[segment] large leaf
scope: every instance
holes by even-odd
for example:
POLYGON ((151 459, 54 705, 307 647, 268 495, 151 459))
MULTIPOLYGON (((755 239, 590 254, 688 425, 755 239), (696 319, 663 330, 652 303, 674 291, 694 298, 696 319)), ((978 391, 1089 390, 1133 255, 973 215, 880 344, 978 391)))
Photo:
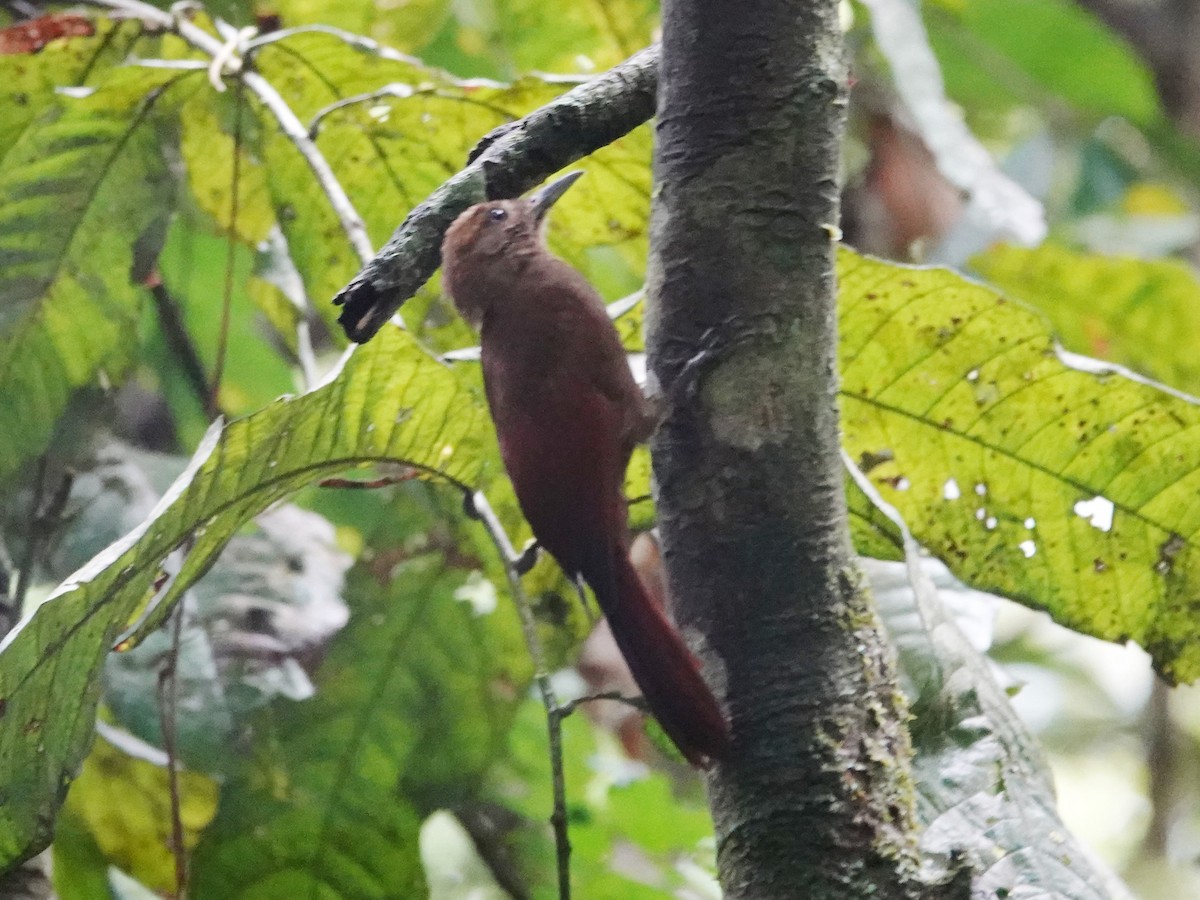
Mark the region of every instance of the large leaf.
POLYGON ((63 106, 65 98, 57 92, 64 88, 74 88, 100 83, 114 66, 122 63, 142 34, 140 23, 130 21, 117 26, 107 20, 96 20, 94 35, 55 40, 34 55, 17 54, 0 56, 0 106, 6 112, 0 120, 0 160, 4 157, 30 125, 50 108, 63 106))
POLYGON ((1158 670, 1171 680, 1190 681, 1200 674, 1200 569, 1195 535, 1200 522, 1200 506, 1192 501, 1200 471, 1200 447, 1194 439, 1200 408, 1188 399, 1155 386, 1091 366, 1074 368, 1060 358, 1044 318, 946 270, 904 268, 843 253, 840 259, 842 396, 845 447, 909 524, 917 540, 942 558, 963 581, 1044 609, 1068 627, 1109 640, 1135 640, 1150 652, 1158 670))
POLYGON ((1179 261, 1100 257, 1072 251, 1059 245, 1049 244, 1030 250, 1006 246, 994 248, 972 260, 972 264, 984 277, 1016 298, 1032 303, 1045 313, 1068 348, 1130 366, 1141 373, 1188 391, 1200 393, 1200 359, 1195 352, 1194 339, 1200 332, 1200 284, 1193 269, 1179 261))
POLYGON ((97 673, 109 648, 146 601, 165 555, 190 540, 190 553, 149 619, 159 622, 176 597, 206 571, 235 531, 256 513, 321 476, 358 465, 403 462, 460 482, 474 482, 480 467, 480 430, 487 418, 477 397, 464 389, 450 371, 427 356, 404 333, 389 328, 376 341, 354 354, 336 378, 307 396, 282 399, 258 413, 222 429, 214 427, 183 474, 148 521, 75 574, 0 645, 0 784, 6 785, 6 802, 0 809, 0 866, 34 851, 46 842, 55 807, 86 750, 91 733, 97 694, 97 673))
POLYGON ((134 346, 128 335, 136 325, 142 290, 133 283, 134 247, 152 223, 165 217, 171 197, 166 185, 167 171, 155 126, 155 109, 174 100, 185 74, 151 69, 120 69, 111 73, 96 92, 83 99, 66 99, 29 125, 0 163, 0 420, 20 426, 5 428, 0 439, 0 478, 46 446, 56 420, 74 389, 99 377, 113 380, 131 364, 134 346))
POLYGON ((430 809, 466 801, 505 740, 518 687, 528 682, 528 661, 519 648, 519 632, 511 604, 482 615, 457 596, 467 573, 447 567, 445 553, 435 550, 390 560, 382 585, 361 568, 347 590, 354 608, 350 624, 336 639, 317 676, 318 696, 307 702, 279 702, 256 724, 256 753, 235 771, 223 794, 220 810, 194 861, 193 898, 236 898, 351 897, 362 900, 420 896, 424 892, 416 838, 421 819, 430 809))
POLYGON ((947 610, 924 561, 910 542, 908 565, 867 561, 873 591, 897 651, 914 715, 911 725, 922 851, 931 864, 949 871, 964 857, 972 869, 972 897, 1052 896, 1086 900, 1129 900, 1130 892, 1069 833, 1057 813, 1051 772, 1036 742, 1017 717, 983 655, 973 648, 947 610))

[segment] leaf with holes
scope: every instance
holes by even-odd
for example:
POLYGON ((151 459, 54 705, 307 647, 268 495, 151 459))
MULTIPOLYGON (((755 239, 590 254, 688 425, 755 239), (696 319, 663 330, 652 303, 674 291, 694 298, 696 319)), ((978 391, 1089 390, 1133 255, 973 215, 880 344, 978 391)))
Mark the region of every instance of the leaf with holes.
POLYGON ((1191 681, 1200 675, 1200 562, 1195 534, 1200 526, 1200 505, 1193 502, 1200 475, 1200 408, 1189 399, 1078 357, 1070 363, 1058 353, 1046 321, 1033 311, 946 270, 903 268, 843 252, 840 258, 843 443, 854 460, 871 459, 868 476, 908 522, 915 536, 967 583, 1046 610, 1061 624, 1110 641, 1135 640, 1150 652, 1159 671, 1170 680, 1191 681))
POLYGON ((321 477, 361 465, 401 463, 459 483, 474 483, 482 465, 486 416, 481 400, 398 329, 390 328, 352 355, 336 378, 306 396, 282 399, 243 420, 211 429, 189 465, 146 522, 82 568, 0 644, 0 784, 5 785, 5 801, 0 807, 0 867, 38 850, 48 839, 54 812, 90 741, 98 691, 98 672, 108 650, 146 602, 166 554, 190 541, 190 550, 174 581, 140 626, 145 631, 162 621, 176 598, 205 572, 236 530, 258 512, 321 477))

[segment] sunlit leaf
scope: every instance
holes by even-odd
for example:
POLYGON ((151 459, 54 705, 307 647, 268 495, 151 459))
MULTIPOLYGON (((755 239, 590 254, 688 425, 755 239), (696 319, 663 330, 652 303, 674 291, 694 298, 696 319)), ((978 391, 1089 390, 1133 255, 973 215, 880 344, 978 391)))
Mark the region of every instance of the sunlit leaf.
POLYGON ((1200 559, 1194 539, 1200 507, 1190 500, 1200 471, 1200 447, 1192 437, 1200 421, 1200 408, 1182 397, 1114 373, 1069 367, 1057 354, 1047 323, 1036 313, 945 270, 903 268, 844 253, 840 257, 843 441, 852 458, 877 461, 867 474, 886 500, 897 507, 917 537, 967 583, 1045 609, 1061 624, 1108 640, 1135 640, 1150 652, 1159 671, 1172 680, 1190 681, 1200 675, 1200 559))
POLYGON ((257 124, 251 121, 253 114, 249 100, 234 92, 223 94, 204 90, 195 94, 183 107, 180 114, 180 151, 187 169, 188 180, 197 205, 225 230, 230 230, 242 241, 254 245, 265 239, 274 222, 263 169, 244 149, 251 141, 247 136, 257 124), (235 159, 235 134, 240 128, 242 135, 242 146, 235 159), (236 222, 232 219, 235 209, 235 161, 237 170, 236 191, 236 222), (238 102, 244 106, 239 113, 238 102))
POLYGON ((84 754, 91 731, 98 687, 97 673, 107 651, 147 598, 165 555, 190 540, 190 551, 180 570, 143 627, 162 621, 173 600, 207 570, 233 533, 252 516, 319 477, 356 466, 390 462, 407 463, 454 481, 474 482, 481 465, 479 430, 487 417, 476 396, 463 389, 450 371, 424 354, 408 336, 393 327, 353 355, 336 379, 306 396, 283 399, 247 418, 211 432, 150 520, 82 568, 0 645, 0 782, 9 786, 8 802, 0 808, 0 864, 28 854, 45 843, 55 807, 84 754))
POLYGON ((1031 250, 999 246, 975 258, 971 264, 986 278, 1015 298, 1035 304, 1051 321, 1067 349, 1124 364, 1148 376, 1194 393, 1200 393, 1200 358, 1195 351, 1195 336, 1200 334, 1200 284, 1193 270, 1182 262, 1170 260, 1149 261, 1126 258, 1109 258, 1075 252, 1053 243, 1031 250))
MULTIPOLYGON (((172 839, 171 797, 167 767, 128 755, 102 738, 96 740, 79 776, 72 784, 66 804, 67 812, 89 831, 105 858, 147 886, 163 891, 173 890, 175 882, 175 857, 170 848, 172 839)), ((211 779, 194 772, 179 772, 180 819, 184 827, 185 845, 188 852, 194 847, 203 828, 211 821, 217 806, 217 786, 211 779)))
POLYGON ((98 378, 116 380, 130 364, 137 344, 128 338, 137 321, 143 290, 134 284, 135 246, 149 228, 164 218, 170 201, 167 172, 155 126, 156 110, 174 101, 185 74, 151 69, 121 69, 110 74, 96 92, 85 98, 65 100, 26 128, 0 165, 0 420, 21 425, 5 429, 0 440, 0 477, 43 448, 72 391, 98 378))

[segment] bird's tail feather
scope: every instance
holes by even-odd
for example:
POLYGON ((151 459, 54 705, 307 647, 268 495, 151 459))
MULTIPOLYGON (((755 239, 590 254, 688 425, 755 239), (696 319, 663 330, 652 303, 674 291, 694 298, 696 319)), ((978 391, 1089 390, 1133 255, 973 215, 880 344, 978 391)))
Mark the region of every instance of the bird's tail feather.
POLYGON ((631 563, 623 544, 617 543, 609 549, 603 570, 584 574, 609 622, 613 635, 648 705, 663 729, 691 764, 702 767, 727 756, 730 740, 726 720, 712 692, 702 677, 697 661, 664 611, 652 601, 631 563))

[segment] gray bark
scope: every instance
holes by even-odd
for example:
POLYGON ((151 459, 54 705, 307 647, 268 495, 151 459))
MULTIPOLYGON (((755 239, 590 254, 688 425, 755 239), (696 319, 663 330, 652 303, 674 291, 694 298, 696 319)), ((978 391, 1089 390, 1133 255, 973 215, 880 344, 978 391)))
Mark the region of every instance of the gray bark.
POLYGON ((659 95, 648 319, 650 365, 668 400, 668 416, 653 445, 659 521, 678 620, 695 641, 710 679, 723 692, 733 727, 734 755, 709 777, 721 879, 728 898, 905 897, 920 895, 904 702, 895 685, 892 656, 851 553, 838 445, 834 252, 838 215, 838 167, 847 91, 836 0, 753 0, 732 6, 716 0, 665 0, 659 95))

